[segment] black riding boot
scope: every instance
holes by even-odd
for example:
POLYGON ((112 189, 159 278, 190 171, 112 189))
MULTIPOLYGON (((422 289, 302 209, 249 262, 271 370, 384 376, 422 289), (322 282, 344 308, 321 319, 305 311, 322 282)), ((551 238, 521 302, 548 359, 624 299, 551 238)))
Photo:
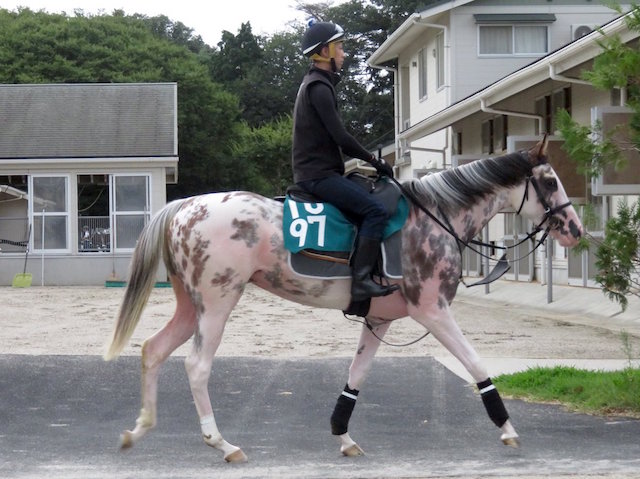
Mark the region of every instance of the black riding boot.
POLYGON ((390 294, 399 289, 399 285, 392 285, 386 286, 376 283, 372 278, 372 271, 377 261, 380 248, 380 241, 372 238, 363 237, 359 236, 352 259, 351 269, 352 271, 352 282, 351 291, 352 301, 361 301, 371 297, 384 296, 390 294))

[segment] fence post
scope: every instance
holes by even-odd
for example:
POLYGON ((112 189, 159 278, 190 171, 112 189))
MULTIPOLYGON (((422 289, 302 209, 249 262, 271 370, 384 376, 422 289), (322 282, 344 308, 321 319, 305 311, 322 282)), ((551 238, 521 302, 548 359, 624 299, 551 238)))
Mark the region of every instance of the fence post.
POLYGON ((551 303, 553 300, 553 244, 553 239, 548 236, 546 241, 547 263, 547 303, 551 303))

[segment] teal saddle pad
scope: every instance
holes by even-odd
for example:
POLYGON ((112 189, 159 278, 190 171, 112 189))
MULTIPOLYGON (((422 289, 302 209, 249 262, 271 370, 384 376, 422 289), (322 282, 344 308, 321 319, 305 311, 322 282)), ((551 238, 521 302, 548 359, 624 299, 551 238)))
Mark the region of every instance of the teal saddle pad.
MULTIPOLYGON (((284 202, 283 221, 283 232, 285 248, 294 254, 307 249, 324 252, 348 252, 352 250, 357 232, 356 226, 346 218, 340 210, 328 203, 309 203, 296 201, 287 195, 284 202)), ((397 207, 392 215, 388 220, 383 233, 383 239, 389 238, 395 233, 401 230, 408 217, 409 209, 407 201, 404 197, 400 197, 397 207)))

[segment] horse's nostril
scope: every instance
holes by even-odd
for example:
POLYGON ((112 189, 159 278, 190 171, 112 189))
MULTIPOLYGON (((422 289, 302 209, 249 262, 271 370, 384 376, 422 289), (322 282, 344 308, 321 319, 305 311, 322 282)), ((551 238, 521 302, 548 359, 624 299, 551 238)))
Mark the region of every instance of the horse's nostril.
POLYGON ((570 221, 569 226, 571 234, 577 239, 579 239, 582 235, 582 228, 573 221, 570 221))

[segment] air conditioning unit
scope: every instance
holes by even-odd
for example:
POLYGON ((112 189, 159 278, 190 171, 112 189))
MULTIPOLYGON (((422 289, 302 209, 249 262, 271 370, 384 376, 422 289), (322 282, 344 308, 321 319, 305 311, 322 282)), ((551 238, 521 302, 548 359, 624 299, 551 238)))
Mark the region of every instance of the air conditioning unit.
POLYGON ((594 24, 572 24, 571 27, 571 37, 572 41, 580 38, 590 33, 595 30, 598 26, 594 24))

